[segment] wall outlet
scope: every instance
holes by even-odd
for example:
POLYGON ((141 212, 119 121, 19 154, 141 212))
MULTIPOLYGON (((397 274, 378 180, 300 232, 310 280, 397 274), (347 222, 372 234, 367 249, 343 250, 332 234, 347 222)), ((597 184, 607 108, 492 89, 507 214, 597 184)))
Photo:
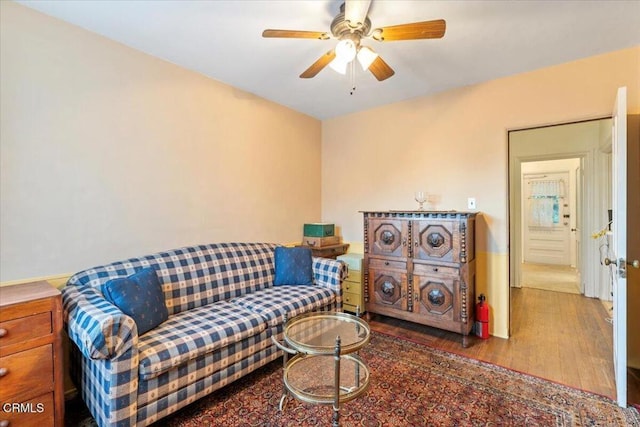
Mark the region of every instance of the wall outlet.
POLYGON ((470 198, 472 197, 468 198, 468 209, 476 209, 476 198, 470 198))

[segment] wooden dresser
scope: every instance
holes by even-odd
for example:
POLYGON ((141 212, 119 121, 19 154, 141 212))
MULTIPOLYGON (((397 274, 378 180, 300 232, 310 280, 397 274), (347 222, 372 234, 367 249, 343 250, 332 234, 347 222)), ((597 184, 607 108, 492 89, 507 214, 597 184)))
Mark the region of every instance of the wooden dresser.
POLYGON ((61 335, 62 327, 61 293, 44 280, 20 285, 0 287, 0 426, 38 426, 63 426, 64 406, 61 335))
POLYGON ((460 333, 463 346, 467 347, 467 337, 471 331, 474 323, 475 281, 475 213, 448 211, 386 211, 382 212, 364 212, 364 245, 365 253, 364 280, 365 304, 367 313, 376 313, 460 333))

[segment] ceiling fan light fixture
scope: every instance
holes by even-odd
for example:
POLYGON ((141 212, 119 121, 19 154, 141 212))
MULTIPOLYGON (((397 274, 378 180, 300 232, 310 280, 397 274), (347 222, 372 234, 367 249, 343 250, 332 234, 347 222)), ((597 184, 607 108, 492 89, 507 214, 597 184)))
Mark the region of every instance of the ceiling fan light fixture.
POLYGON ((362 27, 365 22, 367 15, 368 11, 370 7, 371 0, 350 0, 345 2, 345 18, 350 28, 358 28, 362 27))
POLYGON ((345 75, 347 70, 347 66, 350 61, 342 61, 339 57, 335 57, 329 64, 329 67, 333 69, 335 71, 343 75, 345 75))
POLYGON ((356 54, 356 47, 354 42, 350 39, 344 39, 339 41, 335 49, 336 56, 336 60, 338 60, 345 63, 345 65, 350 62, 355 58, 356 54))
POLYGON ((376 59, 379 55, 370 48, 365 46, 361 46, 357 54, 357 58, 363 70, 366 71, 376 59))

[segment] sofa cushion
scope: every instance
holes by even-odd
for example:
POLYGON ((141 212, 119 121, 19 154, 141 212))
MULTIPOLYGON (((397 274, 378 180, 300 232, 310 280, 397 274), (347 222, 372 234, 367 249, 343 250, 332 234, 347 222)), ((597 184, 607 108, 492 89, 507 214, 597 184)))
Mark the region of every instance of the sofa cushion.
POLYGON ((267 319, 269 326, 275 326, 283 322, 283 317, 286 313, 289 319, 296 315, 312 311, 329 305, 335 303, 335 293, 329 289, 317 286, 282 285, 282 286, 273 287, 233 299, 232 302, 261 315, 267 319))
POLYGON ((153 378, 187 361, 260 333, 266 329, 265 321, 260 315, 235 304, 221 301, 209 305, 189 310, 170 316, 168 320, 139 339, 138 345, 139 355, 139 370, 140 378, 144 380, 153 378))
POLYGON ((274 286, 287 285, 313 285, 314 273, 313 275, 312 254, 311 249, 303 247, 276 247, 274 256, 275 260, 275 273, 274 286))
POLYGON ((168 318, 168 312, 165 303, 164 294, 154 268, 145 268, 127 277, 111 279, 102 285, 101 290, 106 299, 135 321, 139 336, 159 325, 168 318))

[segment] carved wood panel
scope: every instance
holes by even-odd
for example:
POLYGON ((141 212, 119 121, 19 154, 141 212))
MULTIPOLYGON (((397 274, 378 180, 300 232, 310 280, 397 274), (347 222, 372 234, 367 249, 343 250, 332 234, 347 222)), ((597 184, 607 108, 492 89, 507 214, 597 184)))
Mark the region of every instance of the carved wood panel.
POLYGON ((403 311, 407 310, 408 283, 406 271, 383 270, 369 269, 369 304, 373 304, 387 309, 391 308, 403 311))
POLYGON ((412 237, 414 248, 413 258, 423 260, 460 263, 460 250, 461 246, 459 221, 435 220, 423 220, 412 222, 412 237))
POLYGON ((436 319, 440 322, 455 322, 459 320, 459 308, 460 306, 459 295, 457 294, 458 282, 457 278, 442 275, 438 276, 422 276, 414 274, 413 278, 414 282, 414 312, 436 319))
POLYGON ((408 237, 408 226, 407 221, 396 220, 392 219, 371 219, 369 225, 369 255, 375 255, 401 257, 407 257, 408 237))

